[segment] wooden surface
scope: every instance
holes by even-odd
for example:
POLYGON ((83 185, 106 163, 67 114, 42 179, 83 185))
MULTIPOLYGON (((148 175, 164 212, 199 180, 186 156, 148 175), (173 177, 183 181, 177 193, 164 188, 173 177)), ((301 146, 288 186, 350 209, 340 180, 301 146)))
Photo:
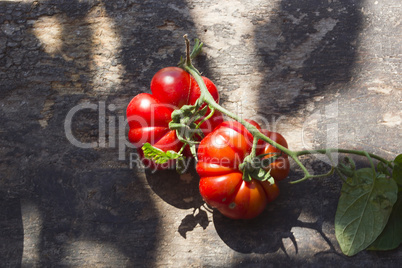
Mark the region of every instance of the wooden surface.
MULTIPOLYGON (((335 239, 333 223, 341 184, 338 178, 334 177, 292 185, 287 182, 302 177, 301 171, 293 164, 289 180, 280 183, 281 195, 260 217, 247 221, 232 221, 205 207, 198 193, 198 178, 195 172, 180 176, 171 171, 153 173, 135 165, 130 159, 135 150, 129 146, 126 138, 125 109, 131 98, 141 92, 150 92, 149 83, 154 73, 164 67, 175 65, 184 51, 182 36, 186 33, 192 38, 199 37, 205 44, 204 54, 194 64, 216 83, 221 93, 221 104, 246 118, 254 119, 264 126, 282 133, 292 149, 307 149, 330 146, 364 149, 390 159, 401 152, 402 83, 401 76, 401 4, 399 0, 372 1, 346 0, 266 1, 262 0, 188 1, 127 0, 104 1, 51 0, 47 1, 0 1, 0 267, 80 267, 84 266, 113 267, 272 267, 278 266, 401 267, 402 248, 389 252, 362 252, 351 258, 343 256, 335 239), (75 141, 94 144, 93 148, 80 148, 67 134, 65 126, 71 111, 87 104, 93 105, 76 112, 70 124, 75 141)), ((314 173, 324 172, 328 167, 326 163, 312 157, 303 160, 314 173)), ((368 164, 356 158, 359 165, 368 164)))

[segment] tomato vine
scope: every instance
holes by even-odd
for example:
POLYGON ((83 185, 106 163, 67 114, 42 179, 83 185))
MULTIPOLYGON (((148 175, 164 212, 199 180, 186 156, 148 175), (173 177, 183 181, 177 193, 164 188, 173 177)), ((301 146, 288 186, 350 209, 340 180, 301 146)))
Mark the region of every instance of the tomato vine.
MULTIPOLYGON (((255 179, 262 182, 270 180, 271 185, 275 185, 271 178, 270 170, 262 168, 263 164, 273 164, 280 156, 285 155, 294 161, 304 173, 303 177, 290 183, 295 184, 310 179, 320 178, 329 176, 336 172, 339 176, 343 183, 335 218, 335 231, 337 239, 344 254, 351 256, 367 248, 373 250, 388 250, 398 247, 402 241, 402 221, 401 217, 402 213, 402 155, 398 155, 394 160, 389 161, 375 154, 364 151, 346 149, 330 148, 315 150, 292 151, 285 146, 265 135, 259 126, 241 118, 235 114, 221 106, 210 93, 201 74, 193 65, 191 59, 200 53, 203 44, 197 39, 191 53, 189 40, 185 34, 186 52, 186 57, 179 62, 179 66, 189 73, 199 86, 200 90, 200 95, 193 105, 185 105, 172 112, 172 120, 169 124, 169 128, 176 131, 176 135, 183 144, 179 152, 164 152, 146 143, 143 148, 146 157, 160 162, 174 160, 183 161, 184 157, 182 153, 186 145, 190 147, 192 155, 197 159, 197 147, 199 143, 195 136, 203 137, 203 133, 199 131, 200 125, 211 118, 217 111, 240 123, 252 135, 252 145, 248 154, 236 168, 243 173, 243 180, 250 183, 255 179), (324 153, 331 161, 332 165, 328 173, 312 175, 301 161, 299 156, 324 153), (346 157, 338 164, 331 160, 333 153, 338 153, 361 156, 366 158, 370 164, 369 168, 357 169, 352 158, 346 157), (256 150, 262 141, 274 147, 279 151, 272 154, 258 155, 256 150), (376 167, 374 160, 379 161, 376 167)), ((233 215, 233 203, 227 203, 221 211, 229 211, 227 215, 233 215)), ((247 217, 256 216, 257 212, 247 213, 247 217)), ((222 201, 213 200, 217 203, 222 203, 222 201)))

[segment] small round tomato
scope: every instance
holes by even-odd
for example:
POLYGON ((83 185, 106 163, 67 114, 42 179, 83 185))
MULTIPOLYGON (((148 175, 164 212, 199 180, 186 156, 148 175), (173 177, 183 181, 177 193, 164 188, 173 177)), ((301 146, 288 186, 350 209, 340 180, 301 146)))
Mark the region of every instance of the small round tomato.
MULTIPOLYGON (((288 155, 282 152, 278 149, 268 143, 264 143, 264 146, 260 154, 269 154, 265 158, 269 158, 270 156, 274 156, 274 154, 281 154, 277 159, 266 168, 266 170, 270 170, 270 174, 276 181, 280 181, 284 179, 288 176, 290 168, 290 164, 289 162, 288 155)), ((272 140, 285 147, 288 148, 288 144, 284 137, 280 134, 276 132, 271 132, 267 130, 260 131, 266 136, 272 140)))
POLYGON ((188 103, 191 85, 191 75, 183 69, 176 67, 167 67, 158 71, 154 76, 151 81, 151 90, 153 95, 162 103, 166 103, 172 105, 176 107, 180 107, 188 103))
MULTIPOLYGON (((154 76, 151 82, 151 88, 152 94, 142 93, 134 97, 130 102, 127 108, 127 119, 130 128, 128 138, 138 149, 139 155, 143 156, 141 147, 145 143, 149 143, 155 147, 165 151, 172 150, 178 152, 183 145, 178 139, 176 135, 176 131, 169 129, 169 123, 171 120, 171 115, 174 110, 180 108, 184 105, 193 104, 200 95, 200 89, 190 74, 180 68, 174 67, 167 67, 157 72, 154 76)), ((215 112, 213 116, 199 127, 205 135, 209 133, 224 120, 220 112, 215 112)), ((213 97, 218 101, 219 95, 215 86, 208 78, 202 78, 207 82, 207 87, 213 97)), ((156 165, 151 161, 143 159, 145 165, 161 169, 170 168, 174 166, 171 161, 164 165, 156 165)), ((191 156, 190 150, 184 150, 186 156, 191 156)))
MULTIPOLYGON (((276 184, 272 184, 268 181, 261 181, 253 179, 250 181, 243 180, 243 172, 238 168, 246 156, 250 154, 252 147, 253 136, 243 125, 237 122, 226 121, 217 126, 215 130, 206 136, 200 143, 197 155, 198 159, 196 170, 200 177, 199 189, 201 195, 206 203, 217 209, 224 215, 230 218, 237 219, 248 219, 258 216, 265 208, 268 203, 273 201, 279 194, 279 189, 276 184)), ((258 154, 268 147, 261 144, 258 154)), ((259 129, 261 129, 259 125, 252 121, 248 121, 259 129)))
MULTIPOLYGON (((201 90, 198 84, 195 79, 192 79, 191 81, 192 85, 191 83, 192 88, 189 99, 189 103, 192 105, 194 105, 197 100, 200 96, 201 94, 201 90)), ((214 98, 215 102, 219 103, 219 94, 217 89, 215 85, 211 80, 206 77, 202 76, 202 78, 206 86, 206 87, 212 96, 214 98)), ((207 104, 205 104, 201 107, 203 107, 207 104)))

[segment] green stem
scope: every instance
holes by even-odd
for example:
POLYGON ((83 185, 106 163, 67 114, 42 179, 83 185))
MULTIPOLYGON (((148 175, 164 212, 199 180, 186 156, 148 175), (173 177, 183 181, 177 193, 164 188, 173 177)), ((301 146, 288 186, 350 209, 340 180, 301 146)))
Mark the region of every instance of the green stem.
POLYGON ((259 139, 256 137, 254 137, 253 142, 252 150, 250 154, 251 158, 255 158, 256 156, 256 149, 258 142, 259 139))
MULTIPOLYGON (((322 174, 315 175, 305 174, 305 176, 304 177, 300 179, 295 181, 292 181, 289 183, 294 184, 299 183, 308 179, 317 178, 321 178, 329 176, 333 174, 336 168, 335 167, 331 167, 331 170, 329 172, 322 174)), ((302 167, 301 165, 300 167, 302 167)))
POLYGON ((311 154, 322 154, 337 153, 341 153, 352 154, 362 156, 368 156, 382 162, 388 166, 392 168, 392 166, 391 162, 377 155, 370 153, 365 152, 367 151, 352 150, 348 149, 330 148, 327 149, 309 150, 296 151, 293 153, 297 156, 299 156, 311 154))
POLYGON ((184 65, 185 70, 189 72, 200 86, 201 94, 197 102, 197 103, 201 104, 205 102, 212 108, 221 112, 222 113, 239 122, 253 135, 254 139, 260 139, 270 144, 285 153, 293 159, 300 167, 307 176, 311 176, 308 171, 300 161, 297 156, 294 152, 272 140, 259 131, 256 127, 251 124, 243 119, 239 117, 235 114, 227 110, 215 102, 213 97, 208 90, 202 78, 199 74, 198 70, 195 69, 190 60, 186 62, 190 62, 190 65, 184 65))
POLYGON ((212 96, 206 87, 204 82, 196 69, 191 65, 190 66, 186 65, 185 68, 194 78, 200 87, 201 91, 201 95, 197 102, 201 103, 206 102, 212 108, 221 112, 222 113, 239 122, 246 127, 246 128, 253 136, 253 137, 261 139, 267 142, 290 156, 293 155, 293 151, 292 151, 270 139, 259 131, 256 127, 239 117, 233 113, 227 110, 215 102, 214 98, 212 96))
POLYGON ((215 111, 215 110, 213 107, 210 112, 205 118, 200 121, 196 127, 197 130, 201 125, 212 117, 215 111))
POLYGON ((184 143, 178 153, 179 154, 181 155, 184 149, 187 145, 188 144, 184 143))

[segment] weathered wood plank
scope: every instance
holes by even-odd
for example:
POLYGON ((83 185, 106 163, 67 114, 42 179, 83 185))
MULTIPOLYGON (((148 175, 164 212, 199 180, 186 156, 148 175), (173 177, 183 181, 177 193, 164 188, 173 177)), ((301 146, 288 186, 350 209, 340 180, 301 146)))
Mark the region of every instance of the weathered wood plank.
MULTIPOLYGON (((248 221, 232 221, 205 207, 198 193, 198 178, 195 172, 180 176, 170 171, 153 173, 137 166, 126 137, 125 108, 132 97, 141 92, 149 92, 149 82, 159 68, 175 65, 184 49, 182 36, 186 33, 205 42, 204 54, 196 61, 197 67, 214 81, 221 93, 222 105, 269 128, 283 133, 292 149, 334 146, 364 149, 390 159, 401 149, 401 4, 399 0, 378 1, 316 0, 298 1, 196 1, 127 1, 0 1, 0 260, 1 266, 76 266, 205 267, 306 266, 330 266, 400 267, 402 249, 384 253, 363 252, 352 258, 343 257, 335 238, 333 222, 341 183, 335 177, 293 185, 281 181, 281 195, 259 218, 248 221), (92 145, 84 149, 81 143, 92 145)), ((306 165, 318 173, 328 168, 320 159, 306 158, 306 165)), ((289 180, 295 180, 302 175, 293 165, 289 180)))

